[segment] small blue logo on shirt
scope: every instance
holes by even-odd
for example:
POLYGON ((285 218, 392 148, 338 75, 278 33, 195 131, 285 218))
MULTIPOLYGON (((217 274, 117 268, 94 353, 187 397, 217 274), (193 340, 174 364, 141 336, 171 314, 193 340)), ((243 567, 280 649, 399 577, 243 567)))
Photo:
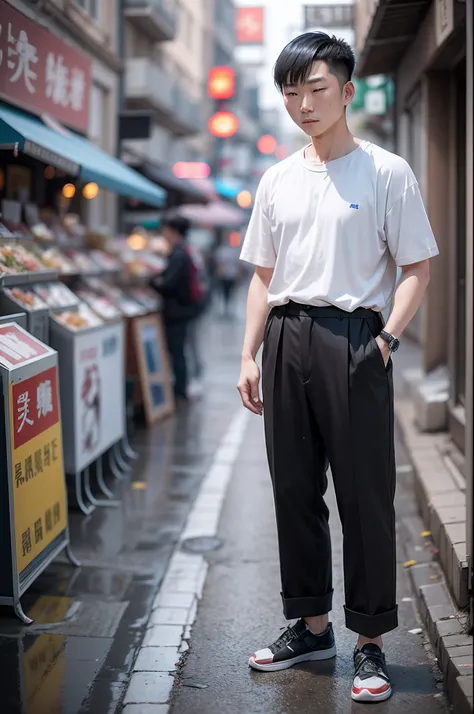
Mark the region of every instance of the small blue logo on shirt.
POLYGON ((358 210, 359 208, 359 204, 351 203, 350 206, 351 210, 352 209, 358 210))

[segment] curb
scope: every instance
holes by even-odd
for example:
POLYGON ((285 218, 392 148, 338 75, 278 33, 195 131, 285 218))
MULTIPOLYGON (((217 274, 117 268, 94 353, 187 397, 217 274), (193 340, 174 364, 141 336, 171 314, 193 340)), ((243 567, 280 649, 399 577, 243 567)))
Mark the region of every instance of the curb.
MULTIPOLYGON (((444 688, 455 714, 473 714, 473 637, 468 634, 468 616, 457 608, 450 594, 442 567, 437 561, 419 562, 418 556, 421 551, 426 551, 426 539, 419 535, 412 544, 413 552, 410 556, 418 563, 409 567, 409 575, 416 598, 419 612, 426 629, 444 679, 444 688)), ((425 525, 429 527, 430 523, 424 484, 406 437, 405 425, 396 409, 396 423, 413 467, 414 485, 419 513, 425 525)))

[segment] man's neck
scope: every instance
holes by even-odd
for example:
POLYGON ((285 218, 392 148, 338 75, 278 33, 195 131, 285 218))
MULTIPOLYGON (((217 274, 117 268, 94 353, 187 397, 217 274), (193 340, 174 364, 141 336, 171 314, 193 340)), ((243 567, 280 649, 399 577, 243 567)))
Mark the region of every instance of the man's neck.
POLYGON ((340 158, 352 152, 360 145, 361 141, 353 136, 349 130, 345 120, 336 123, 333 127, 324 134, 317 137, 312 137, 312 142, 306 151, 306 158, 321 164, 340 158))

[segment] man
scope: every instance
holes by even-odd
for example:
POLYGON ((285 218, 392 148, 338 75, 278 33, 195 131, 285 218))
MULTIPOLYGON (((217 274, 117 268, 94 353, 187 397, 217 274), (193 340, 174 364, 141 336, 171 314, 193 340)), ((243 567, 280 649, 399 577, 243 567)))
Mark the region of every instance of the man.
POLYGON ((228 319, 232 317, 231 306, 232 299, 239 276, 240 269, 238 251, 226 242, 222 241, 215 253, 216 269, 216 273, 219 283, 223 301, 223 317, 228 319))
POLYGON ((185 238, 190 226, 189 220, 174 213, 170 212, 164 215, 161 224, 161 231, 168 247, 167 265, 162 274, 154 277, 151 282, 152 286, 163 296, 163 317, 169 354, 171 359, 174 376, 174 388, 175 398, 178 404, 188 402, 188 374, 185 351, 188 324, 193 312, 191 294, 191 263, 184 244, 185 238))
POLYGON ((353 700, 382 701, 392 694, 381 636, 397 627, 394 493, 395 481, 392 353, 398 348, 400 336, 419 308, 429 280, 429 260, 438 253, 414 174, 403 159, 368 142, 355 138, 347 128, 346 109, 355 94, 351 79, 355 61, 351 48, 343 41, 322 33, 307 33, 288 43, 275 64, 274 78, 290 117, 312 139, 308 146, 266 171, 258 190, 241 257, 256 266, 248 294, 247 321, 238 389, 244 406, 256 414, 264 414, 267 453, 275 498, 285 618, 299 620, 271 645, 254 653, 248 664, 256 670, 275 671, 303 661, 333 658, 336 652, 333 630, 327 618, 332 606, 331 549, 327 508, 323 497, 327 487, 326 469, 330 463, 343 532, 346 626, 359 635, 354 652, 353 700), (255 358, 263 340, 263 403, 259 395, 260 374, 255 358), (392 311, 384 328, 381 313, 393 300, 392 311), (397 265, 403 274, 396 286, 397 265))

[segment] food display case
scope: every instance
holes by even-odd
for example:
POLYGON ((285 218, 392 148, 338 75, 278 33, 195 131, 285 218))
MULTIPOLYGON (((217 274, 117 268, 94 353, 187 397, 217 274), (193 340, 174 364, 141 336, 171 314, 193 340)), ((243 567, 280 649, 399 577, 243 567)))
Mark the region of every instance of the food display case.
POLYGON ((121 317, 121 311, 111 302, 107 298, 84 286, 80 286, 74 291, 79 299, 87 304, 95 313, 105 321, 116 320, 121 317))
POLYGON ((7 315, 17 313, 19 308, 26 313, 27 319, 27 328, 28 332, 46 344, 49 344, 49 310, 48 306, 38 295, 33 288, 25 286, 19 287, 4 288, 0 295, 0 308, 3 314, 7 315))
POLYGON ((37 255, 25 245, 19 242, 0 241, 0 283, 2 287, 16 286, 33 282, 35 278, 43 280, 58 276, 56 271, 48 269, 37 255))
POLYGON ((92 291, 106 299, 116 307, 124 317, 134 317, 145 314, 146 312, 141 304, 135 300, 119 287, 111 285, 97 278, 89 278, 84 281, 85 285, 92 291))
POLYGON ((157 312, 161 307, 161 299, 157 292, 151 288, 139 287, 131 287, 127 289, 127 294, 134 300, 143 306, 144 309, 148 312, 157 312))
POLYGON ((60 282, 50 282, 52 283, 47 283, 36 285, 33 288, 36 293, 47 305, 51 311, 55 311, 59 309, 74 308, 78 306, 80 301, 78 297, 64 284, 60 282))

